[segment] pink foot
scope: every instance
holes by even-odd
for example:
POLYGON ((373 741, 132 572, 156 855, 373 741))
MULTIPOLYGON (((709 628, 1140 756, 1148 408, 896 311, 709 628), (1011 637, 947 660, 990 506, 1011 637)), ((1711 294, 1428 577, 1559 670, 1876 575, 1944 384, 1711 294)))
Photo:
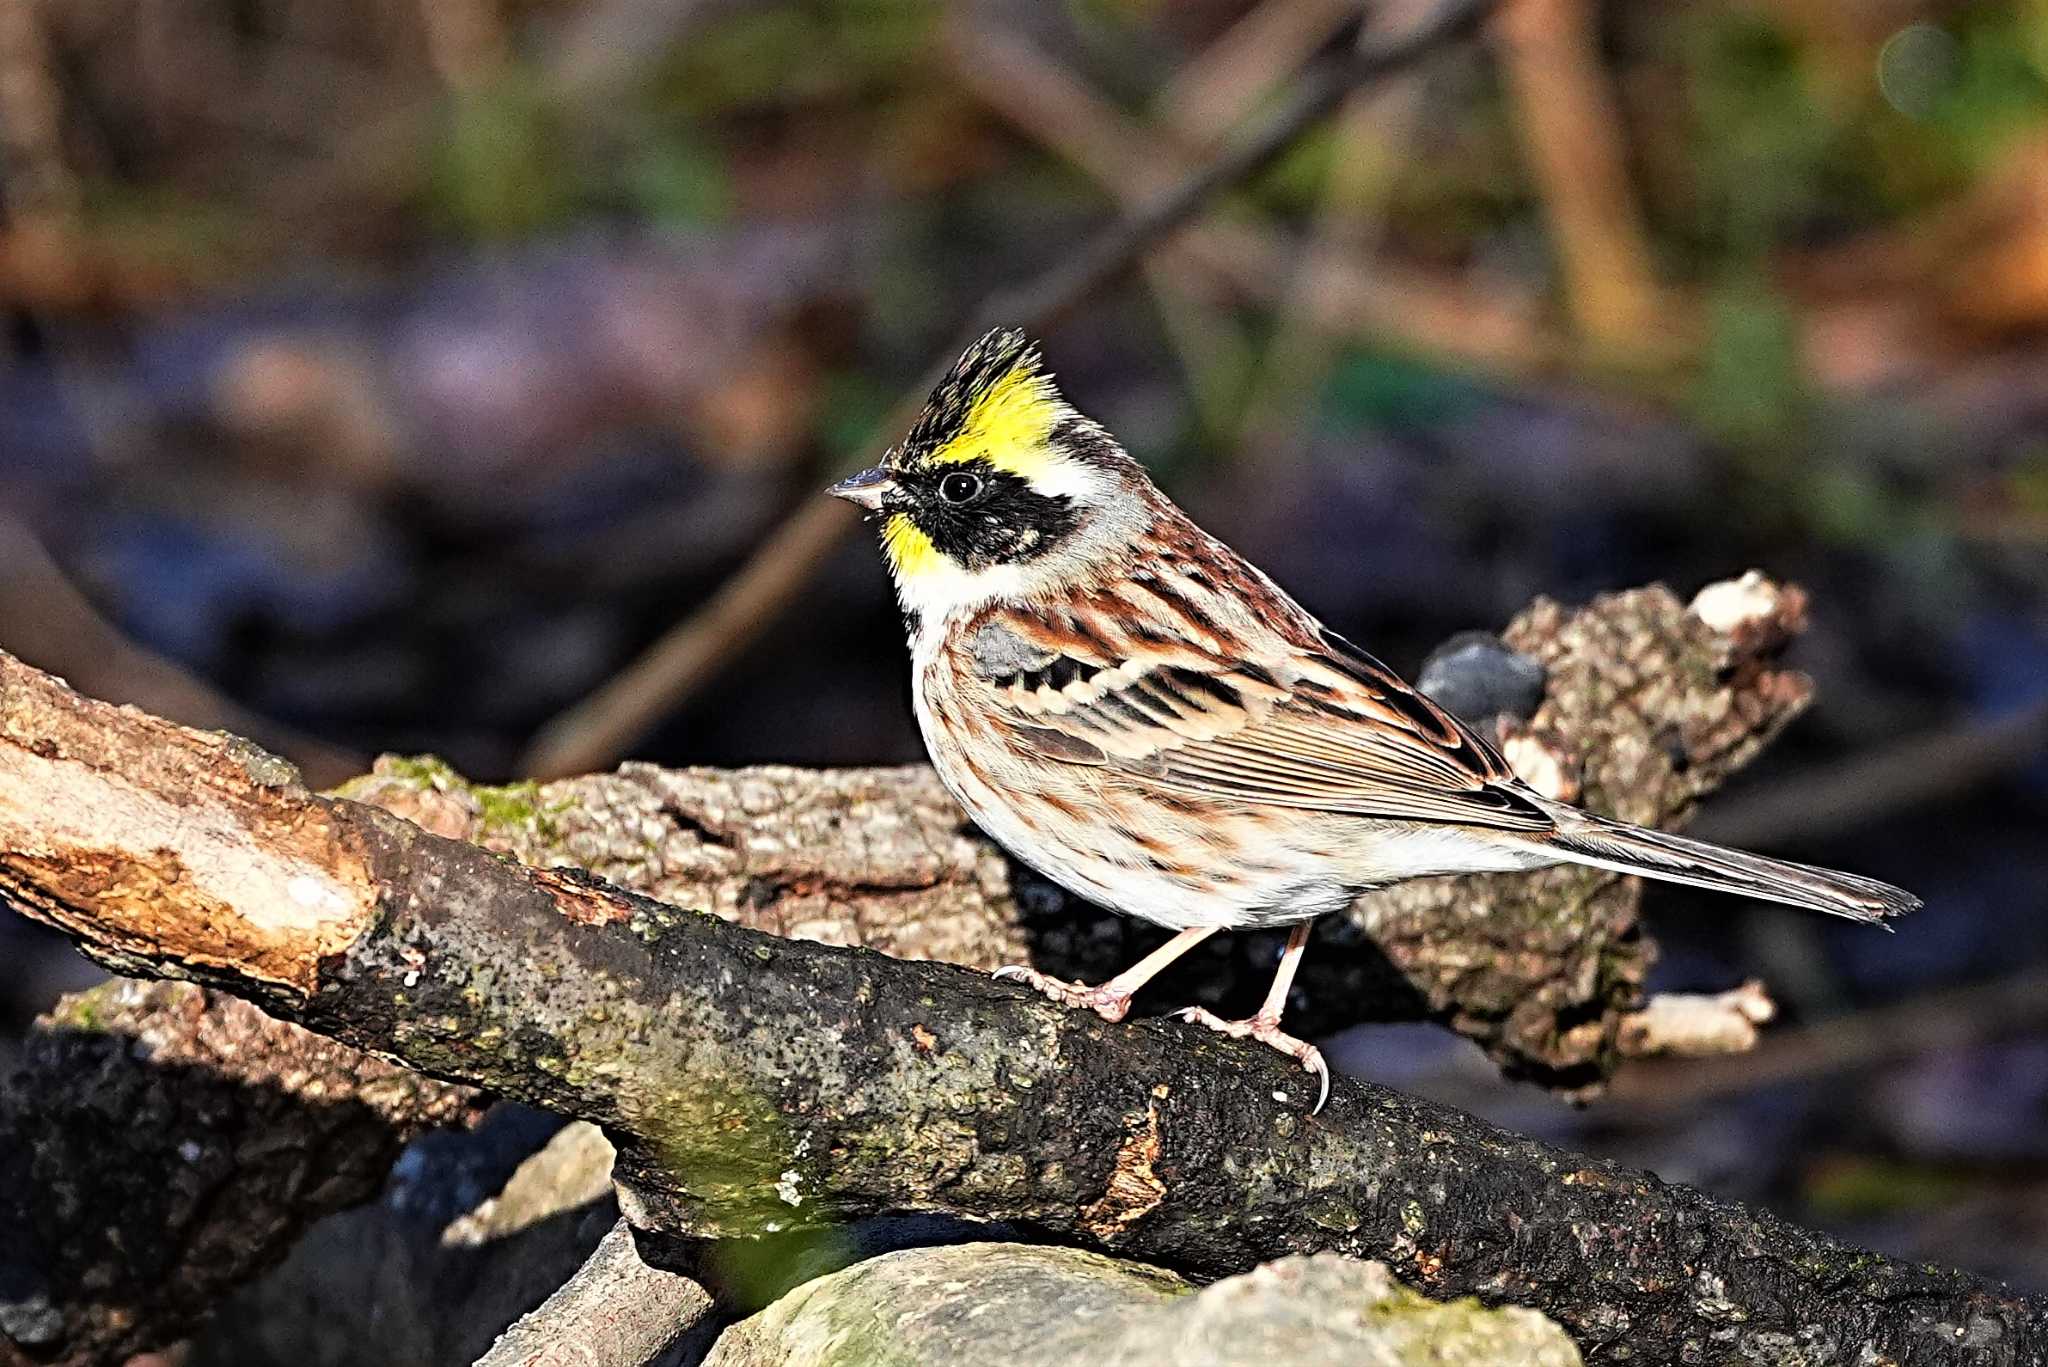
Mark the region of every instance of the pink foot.
POLYGON ((1265 1044, 1299 1061, 1304 1070, 1318 1079, 1320 1090, 1312 1114, 1320 1111, 1326 1103, 1330 1087, 1330 1075, 1322 1055, 1316 1047, 1281 1031, 1277 1019, 1258 1015, 1242 1020, 1224 1020, 1203 1007, 1188 1007, 1174 1013, 1178 1018, 1198 1024, 1222 1034, 1241 1039, 1249 1038, 1265 1044))
POLYGON ((1013 965, 997 969, 992 976, 999 980, 1021 982, 1050 999, 1068 1006, 1092 1010, 1109 1022, 1121 1021, 1128 1013, 1131 999, 1130 994, 1113 991, 1106 986, 1092 986, 1060 980, 1028 967, 1013 965))

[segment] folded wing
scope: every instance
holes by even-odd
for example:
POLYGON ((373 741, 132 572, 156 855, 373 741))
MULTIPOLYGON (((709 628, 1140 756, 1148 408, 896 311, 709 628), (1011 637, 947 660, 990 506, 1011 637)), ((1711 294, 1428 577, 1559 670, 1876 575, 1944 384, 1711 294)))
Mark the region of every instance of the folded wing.
POLYGON ((994 697, 996 717, 1020 745, 1049 760, 1110 767, 1140 783, 1232 801, 1384 818, 1484 826, 1524 832, 1549 832, 1553 820, 1523 793, 1499 755, 1469 728, 1415 691, 1374 658, 1325 629, 1311 645, 1244 661, 1190 648, 1114 650, 1018 619, 985 622, 974 636, 970 653, 994 697))

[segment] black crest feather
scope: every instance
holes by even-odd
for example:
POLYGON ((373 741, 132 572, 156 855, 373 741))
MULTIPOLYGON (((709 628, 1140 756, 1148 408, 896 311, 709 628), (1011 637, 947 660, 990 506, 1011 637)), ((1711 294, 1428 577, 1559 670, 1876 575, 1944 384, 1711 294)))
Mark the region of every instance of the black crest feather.
POLYGON ((934 388, 927 403, 900 446, 900 461, 911 461, 940 448, 959 434, 971 410, 1004 378, 1020 369, 1036 374, 1043 366, 1038 350, 1022 331, 1000 328, 987 333, 966 350, 943 379, 934 388))

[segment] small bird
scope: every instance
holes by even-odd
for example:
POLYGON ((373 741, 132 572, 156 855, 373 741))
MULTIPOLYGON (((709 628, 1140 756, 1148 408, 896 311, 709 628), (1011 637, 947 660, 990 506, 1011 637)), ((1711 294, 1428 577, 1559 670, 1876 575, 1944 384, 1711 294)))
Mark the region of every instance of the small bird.
POLYGON ((1121 1021, 1137 989, 1218 930, 1292 927, 1269 994, 1250 1018, 1228 1022, 1199 1007, 1178 1014, 1228 1035, 1257 1039, 1300 1061, 1328 1096, 1328 1070, 1317 1048, 1281 1031, 1281 1016, 1313 922, 1364 892, 1411 878, 1578 864, 1758 897, 1874 923, 1918 907, 1913 895, 1873 879, 1772 859, 1610 820, 1545 796, 1521 781, 1485 739, 1316 618, 1247 561, 1191 522, 1105 429, 1068 406, 1022 333, 995 330, 971 347, 942 381, 899 447, 828 491, 874 514, 911 643, 915 713, 936 772, 976 824, 1020 860, 1083 899, 1179 932, 1161 947, 1102 985, 1069 984, 1023 966, 998 970, 1055 1000, 1121 1021))

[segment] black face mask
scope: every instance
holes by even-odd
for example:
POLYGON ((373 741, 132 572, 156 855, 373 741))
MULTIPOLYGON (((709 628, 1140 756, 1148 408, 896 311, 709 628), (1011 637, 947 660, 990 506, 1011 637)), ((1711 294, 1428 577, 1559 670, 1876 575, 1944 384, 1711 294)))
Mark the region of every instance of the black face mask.
POLYGON ((1074 530, 1081 517, 1069 496, 1039 494, 1020 476, 997 468, 984 458, 970 461, 898 472, 884 511, 906 515, 942 554, 976 572, 996 565, 1023 563, 1045 554, 1074 530))

